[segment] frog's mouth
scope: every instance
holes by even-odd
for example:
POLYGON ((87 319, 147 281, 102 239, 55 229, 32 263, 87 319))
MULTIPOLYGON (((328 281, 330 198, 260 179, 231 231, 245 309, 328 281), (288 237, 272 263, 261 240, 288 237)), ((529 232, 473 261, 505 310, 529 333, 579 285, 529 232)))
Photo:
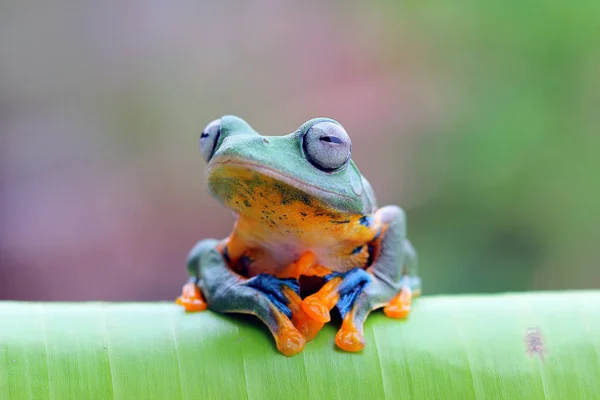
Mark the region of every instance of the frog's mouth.
POLYGON ((217 161, 211 164, 206 171, 206 175, 209 181, 211 176, 218 170, 231 171, 233 178, 238 174, 234 171, 238 169, 251 171, 288 185, 298 190, 317 197, 326 196, 339 196, 351 198, 344 194, 318 187, 300 180, 296 178, 282 173, 272 168, 249 161, 234 159, 226 159, 217 161))
POLYGON ((247 169, 269 177, 293 187, 304 192, 317 194, 325 194, 337 196, 348 197, 347 195, 318 187, 314 185, 309 184, 291 176, 287 175, 268 167, 249 161, 245 161, 231 159, 214 162, 207 170, 207 176, 211 174, 211 170, 221 167, 228 168, 238 168, 247 169))
POLYGON ((261 203, 260 207, 270 207, 274 205, 288 206, 297 202, 312 209, 328 210, 335 213, 336 207, 331 205, 342 199, 350 199, 348 195, 343 194, 307 183, 299 179, 264 165, 248 160, 228 157, 212 161, 207 168, 206 175, 208 186, 212 194, 235 212, 244 213, 258 210, 254 205, 261 203))

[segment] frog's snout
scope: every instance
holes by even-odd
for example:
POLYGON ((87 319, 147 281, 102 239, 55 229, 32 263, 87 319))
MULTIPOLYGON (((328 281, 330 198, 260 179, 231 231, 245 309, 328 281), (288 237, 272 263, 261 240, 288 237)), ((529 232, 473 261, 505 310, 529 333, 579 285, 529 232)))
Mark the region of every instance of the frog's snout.
POLYGON ((215 150, 213 158, 215 159, 226 159, 231 158, 252 160, 256 160, 257 156, 265 152, 270 145, 270 141, 257 133, 245 133, 233 132, 226 132, 225 134, 215 150))

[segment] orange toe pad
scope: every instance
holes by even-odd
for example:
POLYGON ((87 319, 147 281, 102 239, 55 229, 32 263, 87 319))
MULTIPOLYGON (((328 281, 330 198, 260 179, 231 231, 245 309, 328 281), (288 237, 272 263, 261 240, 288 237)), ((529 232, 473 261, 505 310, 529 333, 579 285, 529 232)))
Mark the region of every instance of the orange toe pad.
POLYGON ((384 312, 388 317, 393 318, 405 318, 409 315, 410 309, 410 305, 398 304, 390 304, 385 307, 384 308, 384 312))
POLYGON ((356 330, 348 330, 343 328, 338 331, 336 335, 335 342, 337 346, 344 350, 351 352, 357 352, 362 350, 365 345, 365 341, 364 337, 361 333, 356 330))
POLYGON ((302 304, 302 308, 306 314, 313 319, 321 323, 325 323, 330 321, 330 314, 329 309, 327 305, 323 304, 317 296, 312 295, 305 298, 302 304))
POLYGON ((384 307, 384 312, 388 317, 393 318, 406 318, 410 312, 412 297, 412 293, 410 289, 405 287, 384 307))
POLYGON ((303 334, 307 341, 312 340, 318 333, 324 325, 324 323, 317 321, 313 319, 305 313, 303 309, 299 311, 293 313, 292 318, 292 322, 299 332, 303 334))
POLYGON ((207 307, 207 304, 204 299, 198 287, 193 283, 188 283, 183 286, 182 295, 176 299, 176 304, 180 305, 184 307, 186 311, 191 312, 205 311, 207 307))
POLYGON ((276 338, 276 342, 278 350, 286 356, 290 357, 295 355, 303 350, 305 345, 306 340, 302 333, 294 329, 285 329, 280 331, 276 338))
POLYGON ((305 338, 308 341, 312 340, 322 328, 324 324, 323 322, 316 321, 305 312, 302 306, 302 298, 289 287, 284 287, 283 292, 289 302, 288 306, 292 312, 291 321, 296 328, 305 338))

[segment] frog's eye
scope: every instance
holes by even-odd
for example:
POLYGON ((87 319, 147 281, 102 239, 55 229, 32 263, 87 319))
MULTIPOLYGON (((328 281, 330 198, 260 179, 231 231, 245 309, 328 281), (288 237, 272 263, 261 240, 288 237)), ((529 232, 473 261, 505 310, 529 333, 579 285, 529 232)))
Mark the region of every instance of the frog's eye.
POLYGON ((351 142, 350 138, 342 126, 334 122, 328 121, 316 123, 310 127, 304 136, 303 147, 309 161, 318 168, 325 171, 333 171, 339 169, 347 163, 351 156, 351 142))
POLYGON ((209 162, 213 154, 218 140, 220 135, 221 119, 216 119, 208 124, 203 131, 200 138, 200 151, 202 156, 206 162, 209 162))

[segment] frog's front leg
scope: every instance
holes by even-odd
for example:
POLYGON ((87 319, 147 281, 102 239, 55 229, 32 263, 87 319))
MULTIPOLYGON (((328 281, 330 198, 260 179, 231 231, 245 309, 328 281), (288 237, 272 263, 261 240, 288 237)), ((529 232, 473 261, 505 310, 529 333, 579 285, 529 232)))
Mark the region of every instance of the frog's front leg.
POLYGON ((208 307, 215 311, 225 313, 242 313, 255 315, 269 328, 275 339, 277 347, 285 356, 292 356, 303 350, 306 340, 303 334, 298 331, 291 321, 292 310, 295 306, 291 299, 298 301, 298 293, 299 289, 297 281, 293 279, 279 279, 269 275, 262 274, 248 279, 232 271, 219 249, 219 242, 215 240, 203 240, 196 245, 188 260, 188 271, 192 277, 191 281, 184 287, 184 293, 191 283, 205 296, 208 307))
POLYGON ((420 280, 417 275, 416 255, 410 244, 406 239, 405 216, 402 210, 395 206, 387 206, 378 210, 374 216, 381 223, 382 233, 372 244, 375 254, 375 258, 371 266, 366 270, 357 268, 344 273, 335 273, 327 276, 327 282, 320 291, 306 298, 303 303, 303 307, 310 316, 328 322, 330 309, 336 305, 343 319, 342 327, 336 336, 336 344, 343 349, 349 351, 359 351, 364 347, 363 324, 371 310, 383 307, 387 315, 393 317, 404 317, 408 314, 413 293, 420 294, 420 280))

